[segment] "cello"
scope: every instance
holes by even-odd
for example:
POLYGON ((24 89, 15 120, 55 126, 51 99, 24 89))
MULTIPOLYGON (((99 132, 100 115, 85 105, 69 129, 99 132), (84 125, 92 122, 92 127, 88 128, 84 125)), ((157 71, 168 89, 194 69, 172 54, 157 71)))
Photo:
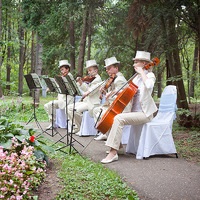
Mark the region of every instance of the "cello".
MULTIPOLYGON (((102 117, 100 121, 97 123, 96 128, 97 129, 102 133, 105 134, 111 127, 113 123, 114 119, 114 117, 118 114, 122 113, 125 108, 130 101, 137 92, 138 88, 139 87, 132 82, 133 78, 138 74, 136 73, 119 89, 113 96, 117 94, 118 93, 119 93, 105 113, 102 117), (129 85, 124 89, 120 93, 118 92, 127 84, 129 85)), ((157 58, 153 58, 151 63, 149 63, 143 67, 147 70, 152 66, 158 65, 160 62, 161 61, 157 58)))

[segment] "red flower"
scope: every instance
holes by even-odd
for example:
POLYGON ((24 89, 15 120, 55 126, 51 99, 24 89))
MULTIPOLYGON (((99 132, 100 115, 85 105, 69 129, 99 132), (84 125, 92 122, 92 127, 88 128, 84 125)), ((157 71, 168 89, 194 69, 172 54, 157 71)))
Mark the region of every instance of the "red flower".
POLYGON ((36 141, 35 140, 35 136, 30 136, 29 140, 32 142, 36 141))

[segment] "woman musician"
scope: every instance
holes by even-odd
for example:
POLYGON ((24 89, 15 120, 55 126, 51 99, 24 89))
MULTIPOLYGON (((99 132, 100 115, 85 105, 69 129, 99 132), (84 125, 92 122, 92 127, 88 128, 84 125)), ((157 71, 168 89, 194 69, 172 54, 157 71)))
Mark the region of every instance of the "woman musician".
POLYGON ((151 63, 150 57, 150 53, 143 51, 137 51, 136 56, 133 60, 135 61, 133 66, 137 74, 132 80, 133 83, 139 87, 131 102, 132 104, 131 112, 127 113, 122 113, 118 114, 114 117, 114 121, 110 130, 109 135, 106 142, 106 146, 110 147, 110 152, 109 150, 107 157, 100 161, 105 164, 118 160, 118 151, 124 147, 120 144, 122 136, 122 130, 125 125, 138 125, 146 123, 152 120, 154 114, 157 110, 155 103, 151 95, 153 90, 154 84, 156 79, 151 66, 148 70, 144 67, 151 63))
MULTIPOLYGON (((76 102, 75 105, 74 120, 73 118, 74 124, 74 128, 73 133, 75 133, 80 136, 79 130, 80 130, 82 120, 83 112, 88 110, 91 116, 93 108, 100 105, 101 100, 99 99, 100 93, 99 89, 94 90, 102 80, 99 74, 98 73, 98 65, 95 60, 87 60, 85 69, 86 69, 88 73, 88 77, 81 78, 77 78, 77 84, 80 89, 83 93, 82 97, 82 101, 76 102)), ((68 115, 70 120, 72 121, 73 115, 73 111, 74 105, 72 104, 68 106, 68 115)))

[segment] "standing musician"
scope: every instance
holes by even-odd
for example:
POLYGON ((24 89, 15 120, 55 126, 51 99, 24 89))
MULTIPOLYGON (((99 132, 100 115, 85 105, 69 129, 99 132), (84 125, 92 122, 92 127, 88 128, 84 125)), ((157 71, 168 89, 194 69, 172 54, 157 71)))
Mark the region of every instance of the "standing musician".
POLYGON ((125 125, 138 125, 146 123, 152 120, 154 114, 157 110, 155 103, 151 95, 153 90, 154 84, 156 79, 151 66, 149 69, 145 69, 145 65, 151 62, 150 57, 150 53, 143 51, 137 51, 136 56, 133 60, 135 61, 133 66, 137 74, 132 81, 134 84, 138 86, 138 89, 132 100, 132 107, 131 112, 127 113, 122 113, 118 114, 114 117, 114 121, 111 128, 108 138, 106 142, 106 146, 110 147, 110 150, 107 156, 100 163, 109 163, 118 160, 118 156, 117 152, 122 146, 120 143, 122 136, 122 130, 125 125))
MULTIPOLYGON (((44 105, 44 108, 47 113, 49 118, 50 124, 46 129, 50 129, 53 128, 52 125, 52 121, 53 121, 53 125, 55 128, 56 114, 56 109, 64 109, 66 106, 66 95, 64 94, 58 94, 57 99, 49 102, 44 105), (52 118, 52 105, 53 107, 53 120, 52 118)), ((68 60, 61 60, 60 59, 58 68, 60 69, 61 75, 65 77, 69 72, 70 74, 70 66, 71 66, 68 60)), ((73 101, 73 97, 69 95, 67 95, 67 104, 71 104, 73 101)))
MULTIPOLYGON (((98 84, 99 84, 103 81, 98 73, 98 65, 95 60, 87 60, 86 63, 86 67, 85 67, 88 73, 88 77, 82 77, 84 78, 77 77, 78 86, 83 93, 81 101, 75 103, 74 122, 74 128, 73 133, 75 133, 80 136, 79 132, 81 125, 84 110, 85 111, 89 111, 89 113, 92 117, 92 111, 94 107, 99 106, 101 101, 99 98, 100 92, 99 93, 99 88, 97 89, 98 84)), ((74 104, 72 104, 68 106, 68 115, 70 120, 72 121, 74 104)))
MULTIPOLYGON (((105 59, 105 66, 107 74, 108 74, 112 81, 110 85, 111 86, 107 88, 107 90, 106 92, 104 87, 100 88, 101 93, 105 93, 105 102, 102 106, 98 107, 93 110, 93 114, 95 121, 99 120, 99 117, 103 116, 103 115, 110 106, 116 97, 116 94, 113 98, 112 95, 120 89, 127 81, 121 72, 119 71, 120 63, 121 62, 117 61, 116 57, 112 57, 105 59)), ((106 140, 107 138, 107 134, 102 134, 102 133, 97 137, 93 139, 98 140, 106 140)), ((124 112, 130 112, 131 108, 131 104, 128 104, 124 110, 124 112)))

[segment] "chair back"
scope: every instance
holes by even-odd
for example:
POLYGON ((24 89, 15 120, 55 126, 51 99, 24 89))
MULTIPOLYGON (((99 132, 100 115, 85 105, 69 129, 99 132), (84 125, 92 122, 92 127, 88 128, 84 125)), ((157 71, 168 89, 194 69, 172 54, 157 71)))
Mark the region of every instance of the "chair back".
POLYGON ((169 85, 165 87, 161 95, 160 103, 159 106, 157 115, 156 115, 152 121, 164 121, 168 122, 173 123, 173 121, 176 117, 176 113, 177 107, 176 103, 177 97, 177 91, 176 86, 172 85, 169 85))
POLYGON ((175 112, 177 108, 176 104, 177 96, 177 91, 176 86, 172 85, 169 85, 165 87, 163 92, 162 93, 161 97, 158 111, 161 112, 175 112))

